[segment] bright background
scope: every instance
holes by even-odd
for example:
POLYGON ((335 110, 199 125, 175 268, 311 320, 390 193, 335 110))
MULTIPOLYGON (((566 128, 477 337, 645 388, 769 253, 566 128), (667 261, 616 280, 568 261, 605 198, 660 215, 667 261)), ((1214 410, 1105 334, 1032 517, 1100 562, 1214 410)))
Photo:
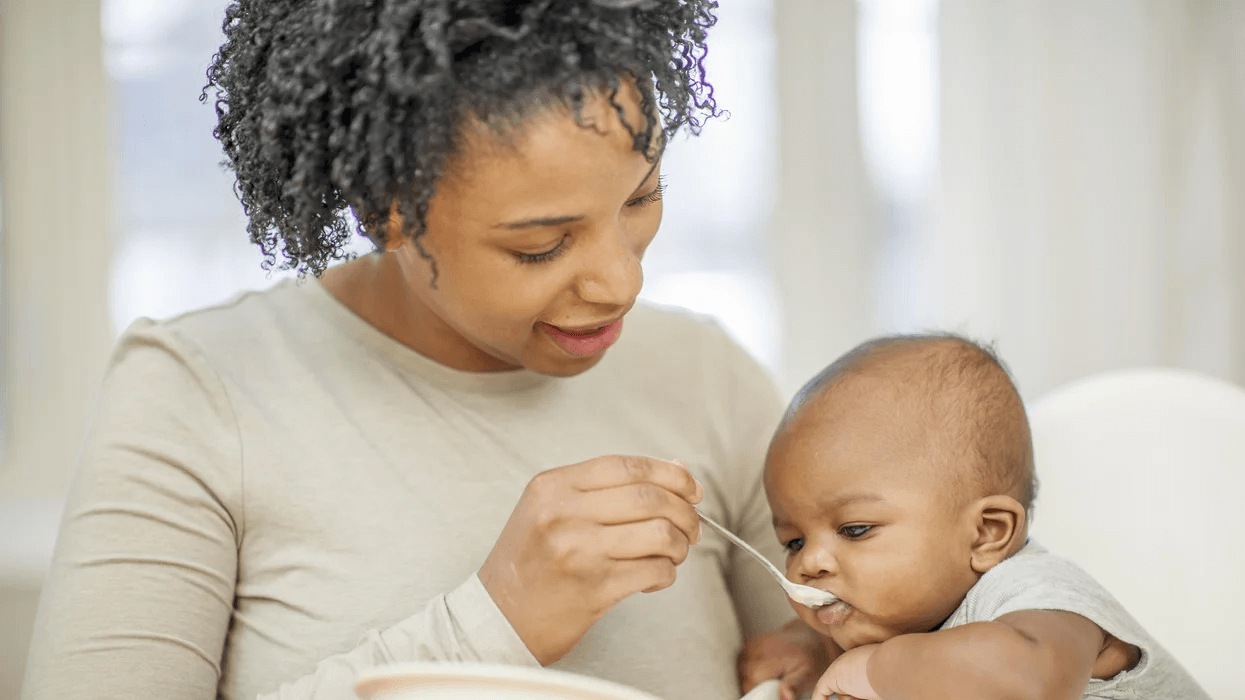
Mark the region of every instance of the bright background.
MULTIPOLYGON (((665 223, 646 261, 645 297, 712 314, 770 369, 788 394, 839 353, 874 333, 940 328, 996 342, 1028 400, 1079 377, 1125 366, 1179 366, 1245 384, 1245 3, 1234 0, 943 0, 724 0, 707 63, 717 97, 731 117, 708 124, 701 138, 678 138, 668 149, 665 223)), ((275 282, 261 269, 211 131, 213 110, 198 101, 207 62, 220 40, 220 0, 2 0, 0 24, 0 354, 0 660, 20 658, 57 514, 110 346, 119 331, 138 316, 166 317, 275 282)), ((17 681, 0 665, 0 700, 11 698, 17 681)), ((1224 558, 1245 561, 1239 542, 1224 558)))

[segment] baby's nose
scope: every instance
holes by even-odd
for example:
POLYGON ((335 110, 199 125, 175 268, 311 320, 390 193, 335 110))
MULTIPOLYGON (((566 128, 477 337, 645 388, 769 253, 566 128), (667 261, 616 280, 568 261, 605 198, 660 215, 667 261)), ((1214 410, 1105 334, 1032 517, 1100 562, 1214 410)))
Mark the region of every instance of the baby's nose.
POLYGON ((831 551, 824 547, 806 545, 795 558, 793 573, 800 577, 796 582, 803 583, 830 575, 837 574, 838 570, 837 562, 831 551))

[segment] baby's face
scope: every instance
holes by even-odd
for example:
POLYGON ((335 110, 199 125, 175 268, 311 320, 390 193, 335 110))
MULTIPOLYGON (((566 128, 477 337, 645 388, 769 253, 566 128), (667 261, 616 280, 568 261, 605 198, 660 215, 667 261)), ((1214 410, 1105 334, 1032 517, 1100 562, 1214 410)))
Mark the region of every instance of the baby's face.
POLYGON ((926 420, 885 395, 842 395, 850 390, 837 388, 804 407, 773 444, 766 466, 765 485, 774 517, 776 535, 787 551, 786 574, 792 581, 829 591, 842 600, 834 605, 815 609, 792 604, 809 627, 832 638, 843 649, 886 640, 899 634, 930 631, 950 616, 977 578, 968 561, 976 529, 966 504, 972 499, 957 497, 946 480, 944 456, 938 454, 926 420))

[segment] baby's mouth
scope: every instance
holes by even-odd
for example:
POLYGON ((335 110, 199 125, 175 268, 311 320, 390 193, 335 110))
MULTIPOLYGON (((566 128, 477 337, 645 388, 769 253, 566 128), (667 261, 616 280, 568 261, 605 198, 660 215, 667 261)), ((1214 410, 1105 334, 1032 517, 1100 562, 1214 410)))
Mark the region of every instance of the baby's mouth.
POLYGON ((842 625, 854 610, 851 605, 841 600, 833 604, 817 608, 816 613, 816 618, 824 624, 831 625, 842 625))

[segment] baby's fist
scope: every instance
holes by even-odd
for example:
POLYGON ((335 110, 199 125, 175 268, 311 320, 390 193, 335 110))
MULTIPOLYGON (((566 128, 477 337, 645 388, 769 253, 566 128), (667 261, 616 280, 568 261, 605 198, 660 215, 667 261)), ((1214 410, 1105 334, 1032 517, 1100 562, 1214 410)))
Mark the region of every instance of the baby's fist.
POLYGON ((866 671, 868 662, 878 645, 865 645, 846 651, 835 660, 817 682, 813 695, 813 700, 823 700, 837 694, 840 700, 881 700, 869 682, 866 671))

